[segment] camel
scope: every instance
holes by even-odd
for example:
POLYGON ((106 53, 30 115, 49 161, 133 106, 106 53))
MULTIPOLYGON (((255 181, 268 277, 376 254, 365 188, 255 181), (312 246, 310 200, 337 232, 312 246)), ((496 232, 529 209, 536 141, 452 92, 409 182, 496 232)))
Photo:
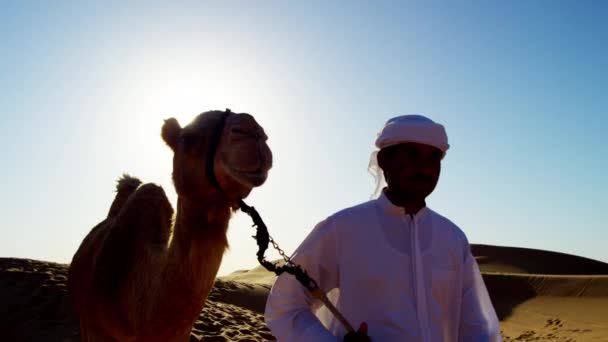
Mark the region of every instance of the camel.
POLYGON ((75 254, 69 268, 68 289, 72 304, 80 318, 81 341, 188 341, 194 324, 212 287, 224 253, 228 245, 226 234, 229 220, 233 212, 238 209, 238 200, 245 198, 254 188, 264 184, 272 164, 272 154, 264 130, 250 114, 225 111, 205 111, 183 129, 175 118, 165 120, 161 132, 162 138, 173 151, 173 183, 178 196, 176 214, 161 187, 151 183, 144 184, 137 178, 125 175, 118 181, 116 196, 105 219, 90 231, 75 254))

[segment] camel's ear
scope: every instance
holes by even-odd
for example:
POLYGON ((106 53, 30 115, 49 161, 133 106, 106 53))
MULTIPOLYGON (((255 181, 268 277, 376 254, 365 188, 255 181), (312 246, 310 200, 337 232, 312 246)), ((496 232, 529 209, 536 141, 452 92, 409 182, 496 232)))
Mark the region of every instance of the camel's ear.
POLYGON ((163 139, 170 148, 175 152, 178 146, 180 136, 182 129, 178 122, 174 117, 169 119, 165 120, 164 124, 162 128, 161 135, 163 139))

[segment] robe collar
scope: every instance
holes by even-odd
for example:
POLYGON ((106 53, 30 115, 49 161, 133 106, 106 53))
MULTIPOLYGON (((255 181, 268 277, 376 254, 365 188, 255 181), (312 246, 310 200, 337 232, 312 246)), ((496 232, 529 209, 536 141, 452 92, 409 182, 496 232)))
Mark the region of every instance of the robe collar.
POLYGON ((405 214, 404 207, 397 206, 390 201, 383 190, 377 200, 377 202, 383 213, 387 214, 387 215, 399 217, 408 220, 412 219, 412 215, 413 217, 414 221, 418 222, 423 219, 428 215, 429 210, 427 206, 422 207, 417 213, 413 215, 405 214))

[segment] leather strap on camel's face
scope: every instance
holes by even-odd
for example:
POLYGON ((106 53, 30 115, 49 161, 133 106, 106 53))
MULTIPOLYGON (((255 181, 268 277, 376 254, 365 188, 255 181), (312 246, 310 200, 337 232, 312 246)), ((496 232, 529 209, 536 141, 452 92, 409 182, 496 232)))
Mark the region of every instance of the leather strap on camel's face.
POLYGON ((218 124, 209 142, 209 146, 206 161, 206 174, 210 184, 222 193, 224 193, 224 191, 221 187, 215 175, 214 168, 214 163, 215 157, 222 135, 225 125, 227 117, 233 114, 230 109, 226 109, 226 111, 222 115, 218 124))

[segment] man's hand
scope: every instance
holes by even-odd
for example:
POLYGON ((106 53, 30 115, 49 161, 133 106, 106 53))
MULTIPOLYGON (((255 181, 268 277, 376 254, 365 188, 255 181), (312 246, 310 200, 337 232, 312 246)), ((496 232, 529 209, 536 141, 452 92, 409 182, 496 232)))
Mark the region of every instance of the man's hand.
POLYGON ((350 332, 345 335, 343 341, 346 342, 371 342, 370 338, 367 334, 368 329, 367 325, 364 321, 360 326, 358 330, 355 332, 350 332))

